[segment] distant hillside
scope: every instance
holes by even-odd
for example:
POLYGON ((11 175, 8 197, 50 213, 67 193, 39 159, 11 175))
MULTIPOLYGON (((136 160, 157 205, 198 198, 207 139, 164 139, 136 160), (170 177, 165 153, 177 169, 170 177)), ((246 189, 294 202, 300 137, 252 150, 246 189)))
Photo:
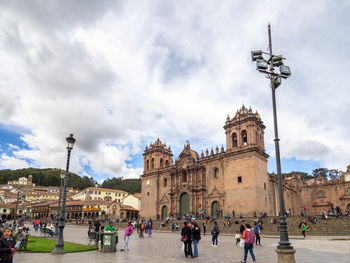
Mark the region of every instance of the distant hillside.
MULTIPOLYGON (((68 185, 73 188, 79 190, 89 187, 99 187, 122 190, 128 192, 132 194, 141 192, 141 179, 124 179, 121 177, 115 178, 111 178, 107 179, 100 185, 92 178, 86 176, 82 177, 74 173, 70 173, 68 185)), ((60 175, 62 171, 61 169, 57 169, 49 168, 45 169, 31 168, 25 168, 27 169, 7 170, 0 170, 0 184, 6 184, 10 180, 16 180, 21 177, 27 177, 31 174, 33 177, 33 182, 38 186, 60 186, 60 175)))
MULTIPOLYGON (((25 169, 9 170, 0 170, 0 184, 6 184, 10 180, 16 180, 21 177, 27 177, 31 174, 33 177, 33 182, 38 186, 60 186, 60 175, 62 171, 61 169, 54 169, 50 168, 46 169, 30 168, 25 169)), ((91 187, 98 186, 97 182, 92 178, 86 176, 82 177, 74 173, 70 173, 69 180, 69 186, 79 190, 83 189, 87 187, 91 187)))
POLYGON ((140 193, 141 191, 141 179, 124 179, 121 177, 115 178, 117 177, 112 177, 114 178, 109 178, 104 181, 101 185, 102 188, 106 188, 122 190, 128 192, 132 194, 135 193, 140 193))

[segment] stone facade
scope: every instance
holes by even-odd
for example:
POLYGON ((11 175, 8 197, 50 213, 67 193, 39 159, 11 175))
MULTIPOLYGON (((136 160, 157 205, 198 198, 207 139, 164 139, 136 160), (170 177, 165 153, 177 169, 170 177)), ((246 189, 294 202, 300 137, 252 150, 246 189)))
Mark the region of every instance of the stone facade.
MULTIPOLYGON (((267 157, 264 145, 264 131, 265 127, 258 113, 248 109, 243 106, 233 118, 227 117, 224 127, 226 138, 226 151, 223 146, 202 152, 200 156, 187 143, 174 163, 171 149, 159 140, 145 148, 144 155, 144 171, 142 176, 141 211, 141 216, 154 218, 158 215, 163 217, 172 215, 178 217, 184 214, 197 214, 204 210, 210 215, 215 216, 222 215, 217 212, 222 210, 223 215, 231 214, 234 209, 237 215, 252 216, 255 212, 259 214, 265 212, 269 215, 279 215, 279 200, 276 174, 269 176, 267 170, 267 157)), ((350 164, 342 178, 329 180, 323 177, 307 181, 296 175, 285 179, 283 183, 284 191, 285 208, 291 211, 293 215, 299 215, 301 210, 306 207, 308 214, 320 214, 322 209, 326 211, 339 205, 343 212, 350 209, 350 164)))
POLYGON ((223 146, 202 152, 201 156, 191 148, 189 142, 185 145, 183 150, 174 163, 173 162, 171 149, 159 140, 144 149, 144 172, 142 176, 142 197, 141 216, 155 218, 158 214, 162 217, 172 215, 177 217, 186 214, 197 214, 205 209, 209 215, 217 216, 231 214, 233 210, 242 215, 251 215, 255 212, 265 212, 269 214, 273 214, 273 209, 270 191, 269 177, 267 171, 267 160, 268 156, 265 151, 264 142, 264 131, 265 127, 258 113, 248 109, 243 106, 233 118, 227 117, 224 127, 226 138, 226 151, 223 146))
MULTIPOLYGON (((284 191, 285 205, 286 209, 291 210, 293 215, 299 215, 301 210, 305 207, 308 215, 320 215, 322 210, 327 211, 332 208, 340 207, 343 213, 350 210, 350 164, 345 173, 339 179, 335 178, 331 180, 319 175, 317 178, 309 180, 304 180, 297 174, 292 175, 292 177, 286 178, 284 181, 284 191)), ((277 178, 276 175, 271 175, 271 197, 276 196, 276 199, 272 199, 275 205, 274 208, 274 214, 276 214, 279 209, 277 182, 277 178)))

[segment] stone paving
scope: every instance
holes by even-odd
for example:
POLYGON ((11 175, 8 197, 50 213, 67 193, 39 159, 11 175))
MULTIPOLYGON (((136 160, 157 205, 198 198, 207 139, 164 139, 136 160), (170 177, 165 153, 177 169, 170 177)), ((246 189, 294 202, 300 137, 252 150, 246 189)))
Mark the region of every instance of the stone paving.
MULTIPOLYGON (((210 236, 203 236, 199 244, 199 258, 186 258, 181 250, 180 233, 154 232, 152 238, 146 238, 140 239, 135 233, 129 241, 131 251, 121 253, 120 249, 123 245, 124 241, 119 241, 118 247, 118 251, 114 253, 101 253, 94 251, 79 253, 73 253, 61 255, 53 255, 45 253, 36 254, 23 252, 15 254, 14 262, 29 263, 48 262, 56 263, 67 262, 82 263, 97 262, 101 263, 110 262, 173 262, 186 262, 190 261, 199 262, 240 262, 243 254, 243 249, 234 245, 234 240, 233 236, 219 236, 219 247, 211 247, 210 236)), ((307 240, 295 239, 291 240, 292 244, 296 250, 295 258, 297 263, 320 263, 325 262, 350 263, 350 241, 333 241, 324 237, 321 238, 313 237, 307 240)), ((271 263, 277 261, 275 250, 278 240, 277 238, 262 238, 262 246, 254 247, 254 252, 258 262, 271 263)), ((87 229, 77 226, 69 226, 65 228, 64 239, 68 241, 83 244, 88 244, 87 233, 87 229)), ((124 231, 119 230, 120 238, 124 231)), ((247 262, 252 262, 249 255, 247 262)), ((41 233, 31 233, 37 235, 41 233)))

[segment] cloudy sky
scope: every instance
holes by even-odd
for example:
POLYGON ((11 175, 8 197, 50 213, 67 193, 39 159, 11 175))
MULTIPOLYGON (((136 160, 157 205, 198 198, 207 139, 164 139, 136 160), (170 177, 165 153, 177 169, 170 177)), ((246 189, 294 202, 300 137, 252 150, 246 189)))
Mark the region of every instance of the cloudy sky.
POLYGON ((0 2, 0 169, 13 169, 29 167, 49 167, 64 168, 66 160, 65 138, 72 132, 77 140, 72 156, 71 170, 82 175, 92 176, 99 182, 110 176, 138 177, 142 172, 144 147, 158 137, 172 147, 175 157, 179 154, 186 140, 190 140, 192 148, 199 152, 225 143, 224 124, 227 114, 231 116, 244 104, 259 112, 266 126, 266 148, 269 155, 268 171, 275 171, 271 98, 268 82, 264 75, 257 72, 249 51, 259 49, 268 50, 267 23, 271 22, 274 53, 285 55, 293 76, 284 82, 277 92, 277 100, 283 171, 299 170, 309 172, 318 167, 345 169, 350 162, 350 97, 349 93, 350 71, 350 1, 344 1, 281 1, 163 1, 145 1, 36 0, 27 1, 5 0, 0 2))

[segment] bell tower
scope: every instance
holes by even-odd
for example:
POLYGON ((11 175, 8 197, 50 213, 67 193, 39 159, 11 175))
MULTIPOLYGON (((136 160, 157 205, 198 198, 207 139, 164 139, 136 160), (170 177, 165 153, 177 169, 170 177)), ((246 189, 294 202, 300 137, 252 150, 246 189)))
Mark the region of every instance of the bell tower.
POLYGON ((148 146, 147 145, 143 154, 144 158, 144 174, 146 174, 155 171, 155 170, 164 168, 173 165, 172 155, 173 156, 170 146, 167 148, 165 143, 162 143, 158 138, 153 144, 151 143, 148 148, 148 146))
POLYGON ((248 110, 244 105, 235 113, 237 114, 231 119, 228 115, 224 126, 226 137, 226 143, 227 151, 230 152, 238 151, 250 148, 257 148, 262 151, 265 151, 264 140, 264 131, 265 127, 258 113, 256 111, 254 114, 250 106, 248 110))

